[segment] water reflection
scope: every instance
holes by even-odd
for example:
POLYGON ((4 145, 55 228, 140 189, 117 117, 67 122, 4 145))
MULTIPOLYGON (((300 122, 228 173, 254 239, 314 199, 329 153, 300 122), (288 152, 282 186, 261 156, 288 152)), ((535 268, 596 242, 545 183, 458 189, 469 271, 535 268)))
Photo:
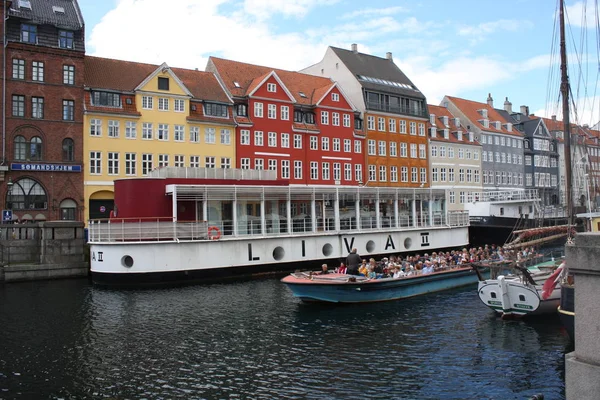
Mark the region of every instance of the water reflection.
POLYGON ((254 281, 150 290, 117 291, 92 287, 85 280, 16 284, 0 286, 0 380, 0 398, 74 398, 97 397, 135 398, 222 398, 227 397, 308 398, 525 398, 535 393, 544 393, 547 399, 564 399, 563 353, 569 341, 556 323, 507 322, 497 319, 478 299, 474 287, 395 302, 338 307, 306 305, 294 298, 276 279, 254 281))

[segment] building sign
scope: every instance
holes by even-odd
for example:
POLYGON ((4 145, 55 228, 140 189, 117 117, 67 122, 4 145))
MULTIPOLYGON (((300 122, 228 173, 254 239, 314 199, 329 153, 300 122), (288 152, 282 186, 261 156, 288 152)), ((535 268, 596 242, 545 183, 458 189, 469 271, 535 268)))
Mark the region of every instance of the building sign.
POLYGON ((12 210, 3 210, 2 213, 2 222, 7 222, 12 221, 13 213, 12 215, 12 210))
POLYGON ((45 164, 17 163, 11 163, 11 170, 18 171, 31 171, 54 172, 82 172, 82 165, 74 165, 52 164, 45 164))

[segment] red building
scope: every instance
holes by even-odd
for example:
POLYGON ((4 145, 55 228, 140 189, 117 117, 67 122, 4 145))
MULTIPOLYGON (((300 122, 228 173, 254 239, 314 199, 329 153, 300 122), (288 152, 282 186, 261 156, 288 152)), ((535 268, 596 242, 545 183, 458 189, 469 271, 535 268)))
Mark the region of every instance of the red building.
POLYGON ((360 120, 355 120, 357 112, 337 84, 329 79, 305 74, 210 57, 206 70, 215 73, 234 101, 235 117, 237 123, 236 134, 236 165, 243 169, 263 169, 276 170, 278 179, 289 179, 290 184, 356 185, 364 180, 364 134, 360 120))
POLYGON ((82 134, 83 114, 82 110, 83 98, 84 27, 82 15, 76 0, 17 0, 3 2, 3 14, 4 72, 3 89, 6 93, 2 119, 2 156, 1 169, 3 178, 1 205, 4 219, 23 220, 80 220, 83 203, 83 182, 82 175, 83 155, 82 134))

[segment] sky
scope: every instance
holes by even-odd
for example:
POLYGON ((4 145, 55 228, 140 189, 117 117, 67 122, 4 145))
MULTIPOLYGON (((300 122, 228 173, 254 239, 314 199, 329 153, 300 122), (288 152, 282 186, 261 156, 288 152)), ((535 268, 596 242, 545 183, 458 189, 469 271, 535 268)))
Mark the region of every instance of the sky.
MULTIPOLYGON (((484 102, 491 93, 496 108, 502 108, 507 96, 514 110, 527 105, 531 113, 542 116, 561 115, 558 91, 560 78, 558 45, 557 0, 372 0, 368 2, 349 0, 78 0, 86 25, 86 53, 90 55, 157 64, 166 62, 169 66, 204 70, 209 56, 297 71, 321 60, 328 46, 348 48, 356 42, 359 52, 385 57, 386 52, 392 52, 394 61, 425 95, 429 104, 439 105, 444 95, 484 102)), ((576 110, 570 118, 581 124, 594 125, 600 121, 600 59, 598 39, 598 0, 565 0, 567 6, 569 73, 576 110)))

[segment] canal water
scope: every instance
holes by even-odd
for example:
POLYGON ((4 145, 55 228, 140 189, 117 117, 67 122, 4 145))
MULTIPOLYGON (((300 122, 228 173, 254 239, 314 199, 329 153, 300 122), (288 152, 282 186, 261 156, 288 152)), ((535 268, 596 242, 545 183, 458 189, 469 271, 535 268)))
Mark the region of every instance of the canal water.
POLYGON ((86 280, 68 280, 0 285, 0 399, 77 399, 100 398, 125 399, 308 398, 481 399, 526 399, 540 392, 547 399, 564 399, 564 354, 571 350, 568 338, 557 319, 529 322, 499 320, 478 300, 476 286, 395 302, 350 306, 321 306, 301 304, 277 278, 241 282, 145 290, 109 290, 93 286, 86 280))

